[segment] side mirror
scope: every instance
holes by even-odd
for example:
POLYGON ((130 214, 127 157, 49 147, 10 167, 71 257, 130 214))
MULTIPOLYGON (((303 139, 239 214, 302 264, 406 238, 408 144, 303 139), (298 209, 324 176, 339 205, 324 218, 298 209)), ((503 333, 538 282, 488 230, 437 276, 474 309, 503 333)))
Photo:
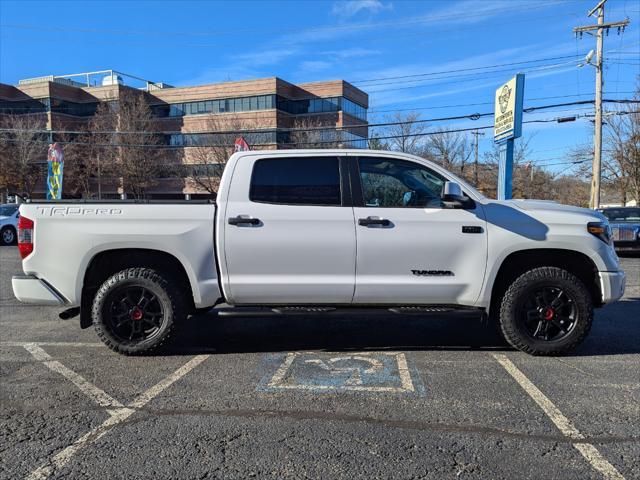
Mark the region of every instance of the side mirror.
POLYGON ((448 202, 460 203, 461 204, 465 202, 466 198, 463 194, 460 186, 457 182, 446 181, 444 185, 441 197, 443 201, 448 202))

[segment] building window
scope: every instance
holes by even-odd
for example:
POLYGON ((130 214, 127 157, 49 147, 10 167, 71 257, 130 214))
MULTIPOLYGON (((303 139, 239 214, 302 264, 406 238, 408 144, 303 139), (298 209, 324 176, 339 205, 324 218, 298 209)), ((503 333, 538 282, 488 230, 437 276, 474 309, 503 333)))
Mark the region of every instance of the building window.
POLYGON ((255 202, 274 203, 292 205, 307 205, 340 206, 341 202, 339 159, 335 157, 299 158, 292 158, 273 158, 259 160, 254 164, 250 189, 250 200, 255 202))

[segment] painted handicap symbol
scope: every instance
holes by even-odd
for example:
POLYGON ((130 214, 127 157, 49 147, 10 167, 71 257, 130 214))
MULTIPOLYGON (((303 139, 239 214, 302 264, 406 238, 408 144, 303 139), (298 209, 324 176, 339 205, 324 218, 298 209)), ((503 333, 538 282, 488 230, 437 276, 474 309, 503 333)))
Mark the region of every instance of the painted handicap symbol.
POLYGON ((361 356, 345 356, 341 357, 335 357, 331 358, 326 362, 320 359, 314 359, 306 360, 305 363, 318 365, 321 368, 335 374, 342 375, 346 373, 349 374, 347 379, 344 382, 345 385, 363 385, 362 373, 369 375, 374 374, 383 368, 382 362, 373 358, 369 358, 361 356), (348 361, 354 361, 370 365, 364 369, 362 365, 349 366, 348 361), (337 366, 346 362, 347 366, 337 366))
POLYGON ((424 393, 424 388, 416 371, 409 367, 405 354, 398 352, 359 352, 351 354, 334 354, 323 352, 293 352, 286 354, 271 354, 266 356, 267 366, 271 373, 266 374, 258 386, 258 390, 269 391, 298 390, 317 393, 341 391, 376 392, 381 393, 424 393))

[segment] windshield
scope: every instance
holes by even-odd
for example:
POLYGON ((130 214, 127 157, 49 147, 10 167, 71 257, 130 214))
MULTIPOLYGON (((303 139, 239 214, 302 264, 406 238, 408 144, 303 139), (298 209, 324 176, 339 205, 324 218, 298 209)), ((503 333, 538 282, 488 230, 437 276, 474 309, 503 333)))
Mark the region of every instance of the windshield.
POLYGON ((16 211, 18 207, 17 205, 0 205, 0 216, 9 216, 13 215, 16 211))
POLYGON ((601 211, 609 220, 613 222, 618 221, 628 222, 635 221, 640 222, 640 208, 621 208, 617 209, 605 209, 601 211))

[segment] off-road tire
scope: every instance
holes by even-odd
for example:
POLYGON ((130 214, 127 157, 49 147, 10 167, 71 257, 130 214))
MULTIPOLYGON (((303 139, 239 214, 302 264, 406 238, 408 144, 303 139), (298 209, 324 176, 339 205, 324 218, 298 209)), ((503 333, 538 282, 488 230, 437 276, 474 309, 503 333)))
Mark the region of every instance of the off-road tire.
POLYGON ((507 289, 501 303, 499 321, 502 333, 508 343, 517 349, 530 354, 544 356, 562 355, 568 353, 583 341, 589 332, 593 321, 593 301, 590 293, 581 280, 574 275, 563 269, 555 267, 540 267, 528 271, 518 277, 507 289), (574 327, 564 337, 557 340, 536 339, 527 334, 525 328, 519 318, 519 307, 526 297, 536 286, 555 286, 566 291, 575 306, 576 318, 574 327))
POLYGON ((171 282, 166 274, 147 268, 130 268, 119 272, 111 276, 101 285, 93 299, 91 312, 93 325, 100 340, 113 351, 127 355, 141 355, 151 353, 168 340, 175 324, 185 319, 187 315, 183 290, 171 282), (150 338, 129 341, 118 336, 107 311, 110 307, 113 295, 120 292, 126 292, 129 286, 133 289, 145 288, 156 296, 163 313, 162 322, 157 332, 150 338))
POLYGON ((10 226, 4 226, 0 231, 0 244, 7 246, 15 244, 17 239, 17 233, 14 227, 10 226), (5 233, 9 233, 7 232, 11 232, 13 233, 11 241, 9 241, 5 240, 5 233))

